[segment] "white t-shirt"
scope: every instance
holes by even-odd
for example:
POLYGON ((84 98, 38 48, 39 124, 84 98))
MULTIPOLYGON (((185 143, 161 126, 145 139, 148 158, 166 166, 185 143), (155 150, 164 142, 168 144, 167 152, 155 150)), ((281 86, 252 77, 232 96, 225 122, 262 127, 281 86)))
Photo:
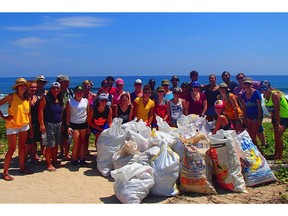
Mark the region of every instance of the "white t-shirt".
POLYGON ((73 97, 72 99, 69 99, 70 107, 70 122, 77 124, 81 124, 86 122, 87 118, 87 113, 88 101, 86 98, 82 98, 80 101, 76 101, 73 97))

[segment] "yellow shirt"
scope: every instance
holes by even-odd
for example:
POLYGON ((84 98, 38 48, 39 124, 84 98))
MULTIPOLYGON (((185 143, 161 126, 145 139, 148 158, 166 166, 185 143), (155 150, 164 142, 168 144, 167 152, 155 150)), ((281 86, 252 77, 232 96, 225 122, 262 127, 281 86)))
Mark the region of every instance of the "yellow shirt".
POLYGON ((8 115, 12 115, 13 117, 13 119, 9 121, 8 119, 6 122, 6 128, 18 129, 30 123, 29 122, 30 104, 28 100, 24 100, 22 101, 17 94, 18 93, 13 93, 13 98, 11 106, 8 109, 8 115))
POLYGON ((134 100, 137 105, 138 103, 138 107, 136 115, 137 119, 141 119, 145 122, 147 122, 149 117, 149 113, 151 109, 155 107, 155 104, 153 100, 149 99, 148 102, 144 108, 143 99, 143 97, 138 97, 134 100))

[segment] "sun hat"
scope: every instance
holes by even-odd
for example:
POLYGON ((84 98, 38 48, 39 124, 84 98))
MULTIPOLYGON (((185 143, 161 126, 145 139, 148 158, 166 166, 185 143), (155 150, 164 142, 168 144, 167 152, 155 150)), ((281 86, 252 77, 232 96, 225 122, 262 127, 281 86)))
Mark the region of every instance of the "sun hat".
POLYGON ((103 100, 108 100, 108 94, 102 93, 99 95, 99 99, 100 101, 103 100))
POLYGON ((172 82, 175 78, 178 82, 180 81, 178 77, 176 76, 171 76, 173 77, 169 80, 172 82))
POLYGON ((60 82, 59 83, 63 81, 69 81, 69 77, 65 75, 61 75, 57 76, 57 78, 56 82, 60 82))
POLYGON ((78 85, 74 88, 74 92, 80 92, 78 91, 83 92, 83 90, 84 92, 83 87, 82 85, 78 85))
POLYGON ((18 87, 17 86, 21 85, 25 84, 24 85, 28 86, 28 84, 26 80, 27 79, 22 78, 18 78, 15 82, 15 84, 16 85, 12 86, 13 91, 14 90, 18 87))
POLYGON ((50 87, 53 88, 54 87, 61 88, 61 86, 59 82, 52 82, 50 87))
POLYGON ((169 85, 169 80, 165 79, 163 80, 162 81, 162 85, 169 85))
POLYGON ((134 83, 135 84, 142 84, 142 80, 140 79, 136 79, 134 83))
POLYGON ((195 81, 193 82, 192 82, 190 86, 192 87, 190 88, 200 88, 201 86, 201 84, 199 82, 195 81))
POLYGON ((178 94, 182 93, 182 89, 178 87, 177 87, 173 89, 173 94, 178 94))
POLYGON ((245 77, 243 80, 243 85, 245 83, 252 84, 252 78, 248 77, 245 77))
POLYGON ((260 91, 264 90, 268 90, 271 86, 270 82, 267 80, 263 80, 265 81, 261 81, 260 86, 260 90, 259 88, 260 91))
POLYGON ((159 92, 165 92, 164 88, 162 87, 164 86, 161 86, 157 87, 156 91, 159 92))
POLYGON ((227 84, 223 82, 224 83, 220 83, 219 88, 227 88, 228 90, 228 85, 227 84))
POLYGON ((225 102, 222 100, 216 100, 214 104, 214 108, 224 108, 225 106, 225 102))
POLYGON ((37 82, 45 82, 45 84, 49 82, 48 79, 47 81, 43 75, 39 75, 41 76, 37 76, 36 79, 37 82))

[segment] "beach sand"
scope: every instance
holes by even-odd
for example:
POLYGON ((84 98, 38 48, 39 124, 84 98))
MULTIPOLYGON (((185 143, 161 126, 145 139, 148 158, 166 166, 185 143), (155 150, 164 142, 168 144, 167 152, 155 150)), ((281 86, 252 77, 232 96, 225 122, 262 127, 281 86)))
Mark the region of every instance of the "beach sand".
MULTIPOLYGON (((45 161, 35 163, 28 161, 29 168, 36 173, 29 175, 23 175, 18 173, 18 160, 16 152, 11 164, 10 173, 14 178, 14 181, 8 182, 0 178, 0 203, 5 204, 22 204, 26 203, 33 204, 84 204, 116 204, 120 203, 115 196, 113 188, 113 177, 103 177, 96 167, 95 157, 96 153, 94 150, 89 158, 89 166, 79 168, 72 166, 70 162, 62 161, 61 166, 56 172, 49 172, 45 170, 45 161)), ((144 199, 142 203, 156 203, 160 204, 169 203, 192 203, 196 204, 211 203, 277 203, 281 202, 281 194, 287 193, 287 186, 278 182, 263 185, 256 187, 247 187, 248 193, 233 193, 220 188, 216 188, 218 195, 186 194, 182 196, 167 198, 169 197, 161 197, 149 196, 144 199)), ((3 156, 1 156, 0 165, 3 170, 3 156)))

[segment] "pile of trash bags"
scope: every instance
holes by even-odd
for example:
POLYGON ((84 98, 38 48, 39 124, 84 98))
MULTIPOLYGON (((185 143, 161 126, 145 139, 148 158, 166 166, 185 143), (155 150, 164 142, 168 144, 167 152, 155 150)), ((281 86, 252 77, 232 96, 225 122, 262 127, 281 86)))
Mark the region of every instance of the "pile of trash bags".
POLYGON ((178 128, 171 127, 160 117, 156 117, 159 130, 151 129, 141 120, 137 122, 135 119, 122 125, 122 119, 114 117, 111 127, 103 131, 98 138, 97 143, 97 168, 104 177, 111 176, 114 180, 113 186, 115 195, 120 202, 125 203, 132 203, 139 204, 146 197, 150 194, 157 196, 175 196, 183 192, 210 194, 218 194, 212 182, 212 177, 215 177, 217 184, 222 188, 235 192, 247 192, 246 186, 253 186, 267 182, 278 181, 264 158, 253 143, 247 131, 237 134, 232 130, 219 130, 216 134, 212 135, 211 130, 211 126, 204 117, 192 114, 187 116, 182 115, 177 124, 178 128))

